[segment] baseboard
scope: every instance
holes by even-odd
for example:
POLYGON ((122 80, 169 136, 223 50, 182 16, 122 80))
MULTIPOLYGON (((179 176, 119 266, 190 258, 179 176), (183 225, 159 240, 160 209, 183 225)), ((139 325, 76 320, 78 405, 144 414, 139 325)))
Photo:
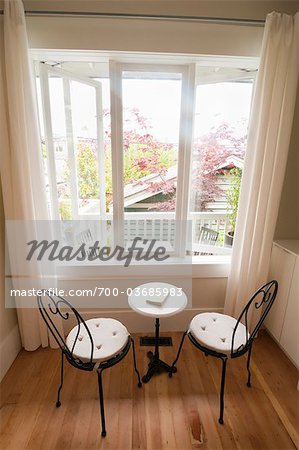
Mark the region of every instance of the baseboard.
MULTIPOLYGON (((111 317, 122 322, 126 326, 130 333, 154 333, 154 318, 143 316, 132 310, 127 310, 102 310, 98 312, 94 311, 80 311, 80 313, 85 320, 97 317, 111 317)), ((224 308, 193 308, 191 309, 186 309, 178 314, 170 317, 162 318, 160 321, 160 329, 162 332, 185 331, 187 328, 192 318, 197 314, 205 312, 217 312, 222 313, 224 308)), ((68 324, 68 328, 64 332, 69 332, 72 327, 76 325, 76 320, 74 317, 68 324)))
POLYGON ((9 369, 21 349, 21 343, 18 325, 15 326, 0 344, 0 381, 1 381, 9 369))

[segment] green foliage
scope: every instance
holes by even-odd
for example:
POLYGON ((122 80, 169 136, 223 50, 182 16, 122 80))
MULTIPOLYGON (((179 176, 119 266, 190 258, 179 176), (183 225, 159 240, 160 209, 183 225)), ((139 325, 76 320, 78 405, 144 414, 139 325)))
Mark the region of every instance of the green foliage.
POLYGON ((60 218, 63 220, 69 220, 72 218, 71 207, 70 201, 60 201, 59 206, 59 210, 60 218))
POLYGON ((77 171, 79 186, 79 197, 84 200, 87 199, 97 199, 99 196, 99 188, 98 171, 97 160, 95 154, 88 144, 82 143, 78 144, 77 161, 77 171))
POLYGON ((42 158, 45 160, 47 157, 47 153, 46 146, 44 142, 42 142, 42 158))
MULTIPOLYGON (((124 151, 124 185, 135 182, 159 169, 167 169, 175 163, 176 152, 174 148, 165 149, 162 145, 158 149, 145 146, 140 143, 131 143, 124 151), (148 161, 145 165, 140 164, 140 161, 148 161), (149 163, 155 159, 155 163, 149 163)), ((97 199, 99 196, 99 188, 97 160, 94 152, 89 145, 85 143, 78 144, 77 161, 77 172, 79 183, 79 195, 81 199, 97 199)), ((105 151, 105 178, 106 200, 106 210, 108 211, 110 201, 112 200, 112 168, 111 151, 110 147, 106 146, 105 151)), ((69 183, 69 164, 67 163, 64 175, 65 183, 69 183)), ((68 215, 66 208, 66 204, 62 202, 62 206, 63 216, 68 215)))
MULTIPOLYGON (((77 171, 79 194, 79 198, 84 202, 89 199, 97 199, 99 195, 98 165, 95 153, 87 143, 78 143, 77 160, 77 171)), ((60 202, 59 209, 60 215, 63 220, 71 219, 71 206, 69 198, 70 198, 70 172, 69 161, 67 158, 64 174, 64 184, 59 193, 59 197, 68 200, 61 200, 60 202)))
POLYGON ((240 191, 241 182, 242 174, 242 170, 238 168, 235 168, 231 170, 229 175, 230 179, 230 186, 227 191, 228 209, 230 210, 230 214, 228 216, 232 231, 236 230, 235 229, 236 220, 238 208, 240 191))
POLYGON ((137 181, 146 176, 168 168, 175 163, 175 155, 173 149, 166 150, 162 148, 158 149, 149 147, 145 147, 141 144, 131 144, 124 152, 124 185, 137 181))

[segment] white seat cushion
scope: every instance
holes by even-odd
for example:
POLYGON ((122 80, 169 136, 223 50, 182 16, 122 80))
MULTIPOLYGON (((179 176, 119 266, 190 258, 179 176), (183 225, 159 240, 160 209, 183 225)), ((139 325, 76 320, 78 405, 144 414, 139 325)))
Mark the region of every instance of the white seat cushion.
MULTIPOLYGON (((120 353, 127 343, 129 334, 125 326, 120 322, 111 318, 97 318, 93 319, 90 319, 85 322, 90 331, 94 345, 92 362, 97 362, 107 360, 120 353)), ((87 330, 82 323, 80 326, 80 332, 73 351, 73 356, 79 358, 81 361, 86 362, 90 361, 91 349, 91 342, 87 330)), ((78 324, 70 332, 66 341, 68 347, 71 351, 78 332, 78 324)))
MULTIPOLYGON (((192 320, 189 326, 189 331, 196 340, 202 346, 220 353, 226 354, 229 357, 231 353, 232 336, 237 320, 230 316, 217 313, 202 313, 195 316, 192 320)), ((242 344, 246 345, 246 327, 241 323, 239 323, 234 339, 234 348, 235 352, 242 344)))

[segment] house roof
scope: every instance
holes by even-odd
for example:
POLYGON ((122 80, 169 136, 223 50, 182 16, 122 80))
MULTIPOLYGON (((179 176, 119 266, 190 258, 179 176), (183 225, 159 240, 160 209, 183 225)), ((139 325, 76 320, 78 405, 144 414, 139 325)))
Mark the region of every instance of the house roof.
MULTIPOLYGON (((177 174, 177 164, 169 168, 164 175, 156 173, 151 174, 144 177, 134 183, 131 183, 125 186, 124 191, 124 206, 127 207, 131 205, 139 202, 145 199, 157 194, 163 190, 161 189, 154 193, 149 190, 149 183, 158 183, 162 181, 169 181, 176 178, 177 174)), ((113 202, 111 202, 109 210, 113 210, 113 202)))
MULTIPOLYGON (((149 189, 149 183, 156 183, 160 182, 164 180, 169 181, 176 178, 177 174, 177 165, 175 165, 170 167, 164 175, 158 174, 156 173, 148 175, 142 178, 136 182, 126 185, 124 189, 124 206, 127 207, 134 204, 153 196, 162 191, 162 189, 158 191, 153 194, 149 189)), ((215 172, 222 169, 230 169, 234 167, 239 168, 243 170, 244 162, 241 158, 236 155, 232 154, 223 161, 220 165, 215 168, 215 172)), ((113 210, 113 201, 110 204, 109 210, 113 210)))
MULTIPOLYGON (((177 165, 175 165, 170 167, 164 175, 158 174, 156 173, 148 175, 142 178, 137 182, 126 185, 124 189, 124 206, 127 207, 143 200, 151 197, 162 191, 162 189, 154 193, 149 190, 149 183, 157 183, 163 181, 163 180, 168 181, 175 179, 177 175, 177 165)), ((220 165, 216 167, 215 171, 237 167, 243 170, 244 161, 236 155, 232 154, 225 159, 220 165)), ((95 200, 84 207, 84 213, 88 214, 97 213, 99 209, 99 201, 95 200)), ((223 207, 224 201, 217 201, 219 202, 214 202, 208 205, 208 208, 215 210, 227 210, 223 207)), ((113 202, 111 202, 109 207, 110 213, 113 209, 113 202)))
POLYGON ((220 164, 220 165, 215 168, 215 172, 216 171, 223 169, 231 169, 234 167, 241 169, 243 169, 244 165, 244 160, 238 156, 233 154, 229 156, 220 164))

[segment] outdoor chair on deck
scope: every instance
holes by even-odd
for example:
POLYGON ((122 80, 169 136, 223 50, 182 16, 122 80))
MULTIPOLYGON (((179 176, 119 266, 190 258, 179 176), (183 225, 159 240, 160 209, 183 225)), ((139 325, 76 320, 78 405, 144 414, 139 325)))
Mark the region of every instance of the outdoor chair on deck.
POLYGON ((76 234, 75 239, 77 245, 85 244, 86 248, 84 256, 96 258, 99 256, 99 247, 94 248, 95 240, 93 236, 93 232, 88 228, 76 234))
POLYGON ((202 313, 197 315, 192 319, 188 329, 183 335, 176 358, 172 365, 172 369, 169 373, 170 378, 175 371, 176 367, 182 348, 184 340, 187 335, 193 345, 200 350, 207 356, 213 356, 222 360, 222 369, 220 399, 220 410, 219 423, 223 425, 224 401, 224 394, 226 370, 226 366, 228 359, 234 359, 247 353, 247 369, 248 375, 247 382, 247 386, 251 388, 251 381, 250 362, 252 347, 255 338, 272 306, 277 294, 278 289, 278 285, 277 281, 273 280, 260 288, 251 298, 243 310, 238 319, 224 314, 214 313, 202 313), (255 309, 264 308, 257 323, 251 332, 249 332, 248 325, 248 313, 253 314, 255 309))
MULTIPOLYGON (((214 246, 218 239, 219 233, 216 231, 202 226, 200 229, 198 243, 201 244, 212 245, 214 246)), ((199 252, 195 251, 193 256, 202 255, 208 255, 212 253, 199 252)))
POLYGON ((60 384, 57 395, 56 407, 61 407, 60 394, 63 384, 64 362, 64 356, 70 364, 76 368, 87 371, 93 371, 97 372, 99 393, 102 430, 102 437, 106 436, 103 389, 102 380, 102 372, 106 369, 113 366, 122 360, 127 355, 132 343, 134 368, 138 378, 138 388, 142 385, 139 372, 136 365, 136 361, 134 341, 125 326, 120 322, 111 318, 96 318, 85 321, 76 309, 67 301, 61 297, 52 295, 47 291, 43 291, 43 295, 37 297, 39 311, 51 334, 61 349, 61 377, 60 384), (66 338, 58 329, 55 323, 55 315, 65 321, 69 319, 74 320, 77 325, 73 327, 66 338))

